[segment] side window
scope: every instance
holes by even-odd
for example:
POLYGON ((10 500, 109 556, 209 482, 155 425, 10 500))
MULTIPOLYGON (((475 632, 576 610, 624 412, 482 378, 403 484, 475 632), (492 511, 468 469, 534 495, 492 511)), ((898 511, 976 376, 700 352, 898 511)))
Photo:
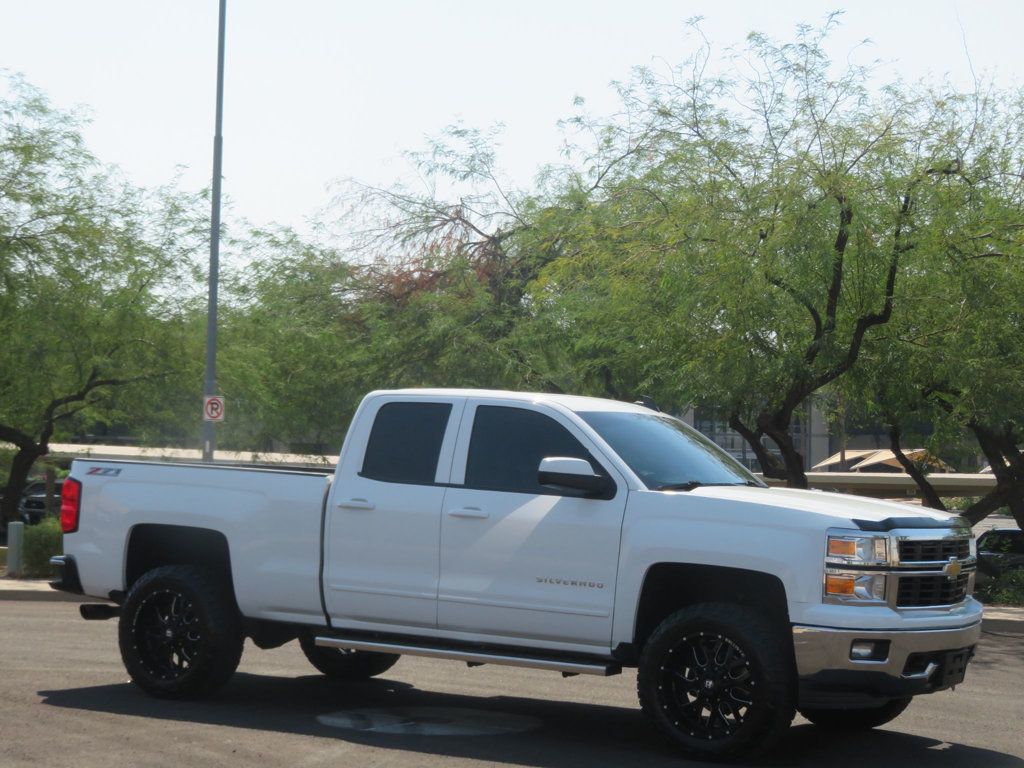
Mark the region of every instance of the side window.
POLYGON ((476 410, 467 460, 465 486, 470 488, 519 492, 534 494, 554 494, 551 489, 545 488, 538 483, 538 467, 542 458, 555 456, 581 458, 589 461, 597 473, 605 474, 591 455, 574 436, 550 417, 530 410, 500 406, 479 406, 476 410))
POLYGON ((996 533, 987 533, 980 539, 978 549, 989 552, 1002 554, 1010 551, 1011 545, 1009 537, 996 533))
POLYGON ((447 403, 397 402, 383 405, 378 411, 369 437, 360 476, 387 482, 427 485, 434 482, 442 443, 452 406, 447 403))

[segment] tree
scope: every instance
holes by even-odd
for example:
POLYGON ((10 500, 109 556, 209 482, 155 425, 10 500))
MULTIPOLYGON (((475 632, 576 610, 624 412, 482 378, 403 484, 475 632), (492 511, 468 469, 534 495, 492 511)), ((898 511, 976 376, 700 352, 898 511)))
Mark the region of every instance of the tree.
MULTIPOLYGON (((997 486, 963 512, 974 523, 1001 507, 1007 506, 1019 524, 1024 522, 1024 322, 1020 298, 1024 289, 1024 229, 1021 225, 1024 201, 1017 172, 1024 158, 1024 144, 1019 143, 1015 116, 985 103, 978 131, 991 135, 987 153, 965 159, 967 179, 956 215, 946 223, 964 233, 968 247, 933 251, 926 279, 914 281, 918 290, 905 297, 906 309, 889 335, 873 340, 867 351, 864 369, 856 376, 873 398, 872 406, 888 425, 893 450, 901 457, 900 434, 908 420, 927 418, 935 425, 940 439, 970 435, 994 473, 997 486)), ((945 508, 924 472, 903 459, 901 463, 915 480, 930 506, 945 508)))
POLYGON ((10 97, 0 101, 0 339, 0 439, 16 446, 0 511, 0 520, 13 521, 24 484, 34 461, 47 453, 50 440, 70 419, 102 419, 111 390, 167 374, 173 366, 171 349, 181 338, 181 312, 169 289, 171 278, 187 265, 163 199, 144 195, 118 181, 112 172, 101 167, 84 147, 75 116, 54 110, 40 93, 18 80, 9 81, 10 97))
POLYGON ((560 391, 558 383, 539 369, 532 350, 514 332, 518 321, 529 313, 526 288, 559 253, 557 244, 537 237, 546 212, 538 209, 539 197, 512 190, 497 171, 495 148, 498 131, 483 132, 458 125, 450 126, 422 152, 407 155, 424 186, 421 191, 398 185, 386 189, 349 182, 335 204, 344 230, 342 251, 360 269, 361 303, 374 338, 371 349, 392 349, 378 370, 379 380, 418 384, 508 385, 560 391))
POLYGON ((794 43, 780 44, 754 33, 743 53, 732 56, 730 76, 710 76, 711 52, 706 40, 695 58, 663 77, 645 69, 621 89, 624 112, 608 121, 578 120, 597 137, 587 172, 567 171, 558 204, 577 219, 564 258, 549 265, 542 287, 557 318, 583 306, 585 319, 573 327, 591 350, 607 339, 606 379, 630 381, 678 407, 705 402, 725 410, 729 424, 749 442, 766 474, 806 488, 804 461, 790 431, 794 419, 811 397, 834 386, 856 366, 865 346, 899 312, 900 292, 921 273, 920 249, 946 254, 970 247, 969 235, 951 224, 970 183, 965 161, 988 151, 989 140, 968 102, 943 87, 938 93, 897 84, 876 93, 869 89, 870 69, 851 65, 837 74, 823 47, 834 18, 820 30, 801 26, 794 43), (781 461, 764 444, 765 437, 775 444, 781 461))

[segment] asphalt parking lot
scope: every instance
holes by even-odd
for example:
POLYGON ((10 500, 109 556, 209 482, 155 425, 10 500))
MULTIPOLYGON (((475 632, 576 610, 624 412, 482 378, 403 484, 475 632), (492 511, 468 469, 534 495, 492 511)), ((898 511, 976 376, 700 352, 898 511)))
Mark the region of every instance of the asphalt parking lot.
MULTIPOLYGON (((216 698, 201 703, 152 700, 128 683, 116 649, 116 622, 83 622, 73 602, 0 601, 0 767, 72 765, 79 768, 123 766, 396 766, 500 765, 549 767, 652 766, 681 764, 641 717, 635 701, 633 673, 609 679, 563 678, 553 673, 492 667, 470 668, 450 662, 404 659, 382 679, 347 685, 334 684, 315 674, 294 644, 268 652, 248 646, 238 674, 216 698)), ((866 735, 832 736, 798 719, 779 753, 759 764, 774 766, 903 766, 926 762, 928 766, 1024 766, 1024 696, 1024 636, 988 633, 965 683, 954 692, 921 698, 892 725, 866 735)))

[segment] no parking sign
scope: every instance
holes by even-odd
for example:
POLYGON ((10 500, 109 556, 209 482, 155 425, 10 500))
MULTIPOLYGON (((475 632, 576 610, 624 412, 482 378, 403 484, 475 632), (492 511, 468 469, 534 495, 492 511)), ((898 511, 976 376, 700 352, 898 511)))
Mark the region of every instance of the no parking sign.
POLYGON ((204 396, 203 417, 205 421, 219 422, 224 420, 225 403, 223 396, 204 396))

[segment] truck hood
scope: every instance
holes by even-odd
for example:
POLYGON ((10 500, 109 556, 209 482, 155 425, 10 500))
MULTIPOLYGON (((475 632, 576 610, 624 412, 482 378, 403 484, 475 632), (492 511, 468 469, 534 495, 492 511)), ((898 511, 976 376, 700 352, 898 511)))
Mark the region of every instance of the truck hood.
POLYGON ((894 518, 901 520, 901 527, 917 527, 909 521, 914 520, 922 527, 931 527, 938 523, 953 523, 958 515, 906 503, 885 501, 859 496, 821 491, 784 488, 764 488, 749 486, 708 486, 697 488, 686 493, 706 498, 742 502, 799 511, 821 516, 828 525, 851 525, 854 520, 880 524, 894 518))

